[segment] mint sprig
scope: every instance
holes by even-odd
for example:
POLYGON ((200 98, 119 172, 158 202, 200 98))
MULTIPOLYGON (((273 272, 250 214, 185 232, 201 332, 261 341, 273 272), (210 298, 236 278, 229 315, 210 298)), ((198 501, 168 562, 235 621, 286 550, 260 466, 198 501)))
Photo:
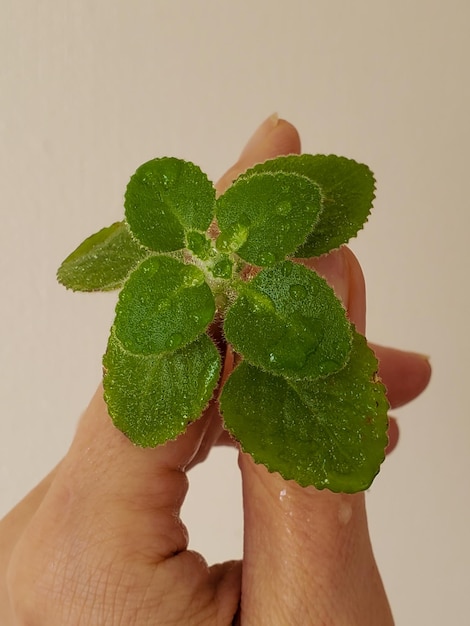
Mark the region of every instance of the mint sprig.
POLYGON ((112 421, 136 444, 153 447, 175 437, 201 415, 216 390, 222 360, 211 333, 215 323, 222 327, 224 338, 242 359, 221 390, 220 407, 227 428, 254 460, 301 484, 351 493, 368 487, 379 470, 387 440, 387 404, 384 387, 376 377, 377 361, 363 338, 356 332, 330 286, 312 270, 296 262, 295 258, 318 256, 338 247, 359 231, 367 219, 374 197, 375 181, 368 167, 343 157, 316 155, 287 155, 257 165, 240 176, 217 200, 214 187, 197 165, 174 158, 158 158, 141 165, 130 179, 125 196, 125 219, 87 238, 60 266, 57 279, 69 289, 84 291, 121 289, 103 365, 105 398, 112 421), (256 277, 246 281, 252 266, 259 268, 256 277))

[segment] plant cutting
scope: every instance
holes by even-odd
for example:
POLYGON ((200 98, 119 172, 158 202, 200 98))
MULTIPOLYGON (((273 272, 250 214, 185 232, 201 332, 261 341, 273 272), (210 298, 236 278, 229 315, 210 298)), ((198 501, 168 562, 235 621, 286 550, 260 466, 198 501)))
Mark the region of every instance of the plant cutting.
POLYGON ((170 157, 156 158, 140 166, 127 184, 124 219, 92 235, 67 257, 58 270, 58 281, 75 291, 105 291, 120 289, 115 316, 103 361, 104 396, 113 422, 137 446, 156 446, 176 438, 193 421, 199 418, 219 387, 223 353, 229 344, 239 362, 217 394, 225 429, 255 461, 302 485, 351 493, 367 489, 379 470, 387 440, 387 403, 384 387, 377 376, 377 360, 363 337, 357 332, 331 287, 314 271, 304 266, 299 260, 320 256, 342 246, 365 225, 373 202, 376 184, 369 168, 345 157, 305 154, 279 157, 254 166, 236 179, 226 192, 217 198, 214 186, 196 164, 170 157))

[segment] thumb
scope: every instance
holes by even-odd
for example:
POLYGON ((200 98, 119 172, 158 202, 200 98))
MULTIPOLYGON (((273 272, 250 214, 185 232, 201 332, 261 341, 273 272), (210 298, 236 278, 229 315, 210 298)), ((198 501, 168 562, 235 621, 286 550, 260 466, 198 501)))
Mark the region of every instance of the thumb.
POLYGON ((296 154, 300 153, 300 137, 295 127, 285 120, 279 118, 277 114, 274 114, 269 117, 261 124, 248 141, 239 157, 238 161, 221 177, 216 186, 217 190, 219 194, 223 193, 242 172, 258 163, 281 155, 296 154))

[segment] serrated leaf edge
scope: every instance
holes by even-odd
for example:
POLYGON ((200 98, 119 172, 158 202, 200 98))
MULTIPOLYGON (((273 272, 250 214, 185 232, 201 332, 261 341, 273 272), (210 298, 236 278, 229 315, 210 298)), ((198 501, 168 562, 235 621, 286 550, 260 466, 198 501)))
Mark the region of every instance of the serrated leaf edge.
MULTIPOLYGON (((121 220, 104 227, 93 233, 84 239, 62 262, 56 272, 56 281, 67 289, 76 293, 86 293, 107 292, 122 288, 129 277, 141 263, 154 253, 139 241, 133 234, 126 220, 121 220), (85 289, 68 285, 61 277, 61 273, 69 260, 85 242, 105 230, 121 224, 125 226, 130 237, 137 246, 147 254, 137 264, 130 268, 125 278, 120 281, 115 281, 109 284, 104 287, 92 289, 85 289)), ((118 233, 114 231, 106 241, 107 242, 117 237, 118 233)), ((101 242, 100 244, 96 245, 96 249, 101 249, 105 247, 105 242, 101 242)))

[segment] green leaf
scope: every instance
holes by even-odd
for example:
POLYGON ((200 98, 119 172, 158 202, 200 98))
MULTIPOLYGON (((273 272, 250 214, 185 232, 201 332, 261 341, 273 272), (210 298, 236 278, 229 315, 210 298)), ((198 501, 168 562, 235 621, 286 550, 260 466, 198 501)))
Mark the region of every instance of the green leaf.
POLYGON ((384 457, 384 449, 387 444, 387 402, 383 385, 376 379, 377 361, 361 335, 355 332, 351 358, 343 370, 324 379, 316 381, 291 381, 274 376, 246 363, 242 362, 230 376, 223 389, 220 402, 226 427, 241 444, 244 451, 250 453, 256 462, 264 464, 269 470, 279 472, 285 479, 293 479, 303 486, 313 485, 318 488, 351 493, 367 489, 378 472, 384 457))
POLYGON ((295 172, 307 177, 318 184, 321 189, 323 209, 317 223, 304 244, 294 253, 299 258, 319 256, 342 245, 357 234, 367 220, 375 195, 375 182, 373 174, 367 166, 350 159, 333 155, 313 155, 306 154, 284 156, 256 165, 241 176, 242 179, 263 172, 295 172))
POLYGON ((152 160, 140 166, 130 180, 125 196, 125 215, 134 236, 150 249, 159 252, 166 252, 180 249, 185 246, 185 232, 189 230, 206 231, 213 219, 215 207, 215 189, 201 169, 192 163, 174 158, 166 157, 152 160))
POLYGON ((187 265, 176 259, 161 254, 147 259, 132 273, 119 295, 114 326, 117 338, 121 341, 125 349, 135 354, 157 354, 172 351, 191 342, 205 330, 215 315, 215 302, 211 290, 205 281, 203 272, 194 265, 187 265))
POLYGON ((344 367, 351 349, 352 333, 345 311, 329 285, 313 271, 297 263, 286 261, 272 268, 264 269, 250 282, 239 284, 240 295, 227 313, 224 325, 226 339, 248 362, 274 374, 296 379, 326 376, 344 367))
POLYGON ((170 354, 151 355, 145 356, 132 354, 125 349, 112 331, 103 361, 105 370, 103 382, 105 399, 108 406, 109 413, 115 424, 132 442, 141 446, 155 446, 175 438, 184 431, 188 423, 199 418, 209 401, 219 378, 220 368, 220 355, 211 340, 204 334, 195 341, 170 354))
POLYGON ((282 260, 288 255, 293 254, 298 247, 303 244, 318 219, 321 208, 321 201, 318 186, 307 178, 294 173, 272 173, 268 172, 240 178, 217 200, 216 212, 218 224, 221 232, 217 242, 218 249, 222 252, 236 252, 244 260, 257 266, 270 266, 282 260))
POLYGON ((213 242, 206 234, 198 231, 191 230, 186 232, 186 247, 197 257, 202 260, 206 260, 209 259, 213 250, 213 242))
POLYGON ((84 240, 63 262, 57 271, 57 279, 62 285, 75 291, 108 291, 121 287, 131 271, 146 257, 151 253, 133 238, 125 222, 117 222, 103 229, 84 240))

